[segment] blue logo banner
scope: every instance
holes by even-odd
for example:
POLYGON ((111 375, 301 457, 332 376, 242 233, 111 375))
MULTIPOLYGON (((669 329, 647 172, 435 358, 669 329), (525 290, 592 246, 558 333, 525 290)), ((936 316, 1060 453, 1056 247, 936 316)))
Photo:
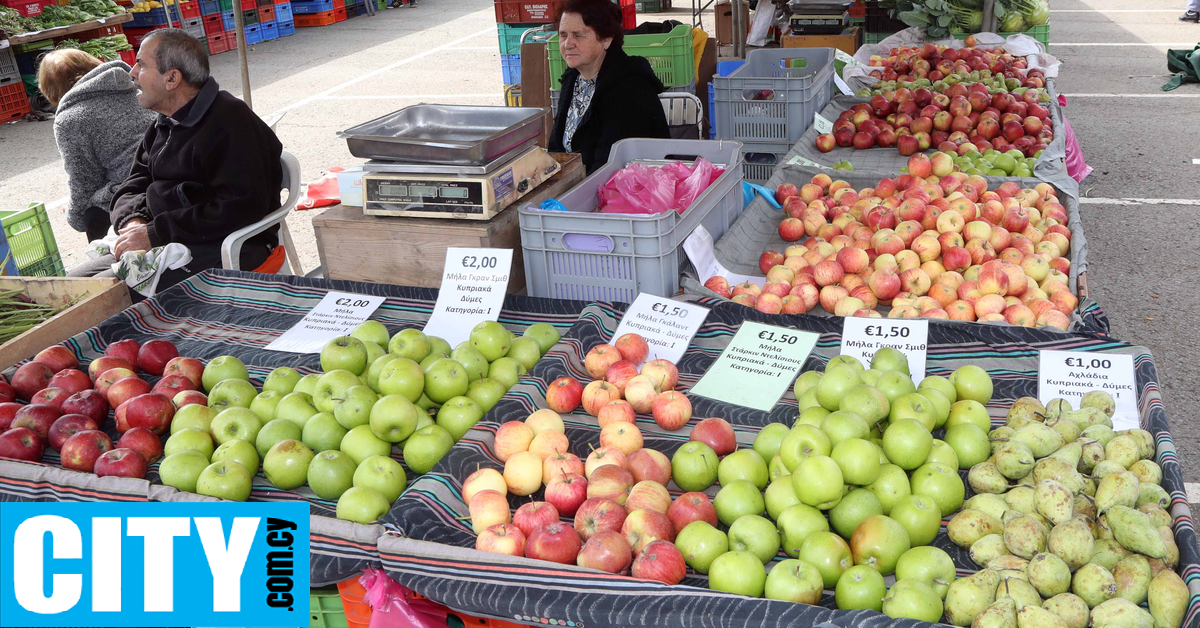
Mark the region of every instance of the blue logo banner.
POLYGON ((0 503, 0 626, 162 626, 166 627, 227 626, 298 627, 309 626, 309 511, 308 504, 211 502, 177 503, 6 503, 0 503))

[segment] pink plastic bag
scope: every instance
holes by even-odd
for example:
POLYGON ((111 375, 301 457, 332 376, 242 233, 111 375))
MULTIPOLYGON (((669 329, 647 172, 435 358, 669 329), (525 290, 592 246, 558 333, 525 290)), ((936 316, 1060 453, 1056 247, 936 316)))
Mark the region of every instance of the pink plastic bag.
POLYGON ((675 194, 675 205, 681 214, 698 198, 709 185, 712 180, 712 171, 714 167, 710 162, 700 157, 696 162, 692 173, 686 178, 677 184, 675 194))
POLYGON ((407 590, 378 569, 366 569, 358 581, 368 590, 364 598, 373 610, 368 628, 444 628, 446 624, 446 613, 437 606, 425 600, 408 600, 407 590))
POLYGON ((600 211, 606 213, 659 214, 670 210, 674 207, 675 178, 660 168, 634 163, 616 172, 600 190, 600 211))
MULTIPOLYGON (((1065 128, 1065 165, 1069 176, 1079 182, 1088 176, 1093 169, 1085 161, 1079 141, 1065 115, 1063 115, 1063 124, 1065 128)), ((1059 94, 1059 105, 1065 107, 1067 103, 1066 96, 1059 94)))

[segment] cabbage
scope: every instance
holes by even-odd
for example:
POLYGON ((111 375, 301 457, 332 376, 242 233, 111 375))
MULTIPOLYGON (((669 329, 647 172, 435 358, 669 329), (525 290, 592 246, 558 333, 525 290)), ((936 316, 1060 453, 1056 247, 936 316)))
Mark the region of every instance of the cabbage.
POLYGON ((1049 9, 1048 4, 1043 0, 1037 3, 1036 8, 1023 14, 1025 22, 1031 26, 1041 25, 1047 23, 1049 17, 1049 9))
POLYGON ((1026 30, 1025 25, 1025 21, 1021 14, 1013 12, 1011 12, 1004 17, 1000 26, 1000 32, 1020 32, 1026 30))

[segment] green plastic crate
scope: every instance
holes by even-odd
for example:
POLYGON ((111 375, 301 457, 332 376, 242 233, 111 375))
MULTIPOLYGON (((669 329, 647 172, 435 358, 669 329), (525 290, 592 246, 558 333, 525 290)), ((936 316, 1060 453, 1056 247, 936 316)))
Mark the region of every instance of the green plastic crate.
POLYGON ((37 203, 24 210, 0 210, 0 225, 2 225, 19 272, 22 276, 64 276, 65 271, 49 219, 44 204, 37 203))
POLYGON ((345 615, 341 598, 337 586, 311 589, 310 604, 310 628, 348 628, 349 624, 345 615))
POLYGON ((895 33, 863 33, 863 44, 877 44, 895 33))
POLYGON ((501 23, 497 24, 500 52, 503 55, 520 55, 520 41, 523 34, 530 29, 539 29, 547 25, 541 24, 505 24, 501 23))
MULTIPOLYGON (((1022 33, 1012 32, 1000 32, 996 34, 1006 38, 1011 35, 1018 34, 1024 34, 1033 38, 1048 47, 1049 43, 1049 29, 1050 25, 1048 23, 1040 25, 1034 26, 1022 33)), ((965 39, 968 34, 956 34, 954 38, 961 39, 965 39)))
MULTIPOLYGON (((665 87, 675 87, 688 86, 692 81, 695 73, 691 26, 682 23, 667 34, 639 35, 629 35, 625 37, 623 48, 628 55, 644 57, 648 60, 653 70, 665 87)), ((547 48, 549 60, 549 68, 552 81, 551 88, 556 90, 561 89, 560 78, 567 68, 558 46, 558 37, 556 32, 549 40, 547 48)))

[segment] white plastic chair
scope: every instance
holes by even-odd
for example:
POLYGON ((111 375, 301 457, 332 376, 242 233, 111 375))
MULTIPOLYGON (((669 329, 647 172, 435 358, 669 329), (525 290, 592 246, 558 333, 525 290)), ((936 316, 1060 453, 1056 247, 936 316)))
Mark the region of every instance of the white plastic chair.
POLYGON ((690 126, 694 124, 697 128, 697 135, 695 139, 703 139, 701 121, 703 114, 703 104, 697 96, 684 92, 664 92, 659 94, 659 98, 664 110, 669 127, 690 126))
POLYGON ((285 219, 301 198, 300 165, 295 156, 285 151, 280 156, 282 175, 281 188, 287 190, 287 196, 280 207, 258 222, 238 230, 226 237, 222 244, 221 254, 223 269, 240 270, 240 256, 241 248, 248 239, 265 231, 275 225, 279 226, 280 240, 285 252, 285 263, 280 270, 280 274, 304 275, 285 219))

